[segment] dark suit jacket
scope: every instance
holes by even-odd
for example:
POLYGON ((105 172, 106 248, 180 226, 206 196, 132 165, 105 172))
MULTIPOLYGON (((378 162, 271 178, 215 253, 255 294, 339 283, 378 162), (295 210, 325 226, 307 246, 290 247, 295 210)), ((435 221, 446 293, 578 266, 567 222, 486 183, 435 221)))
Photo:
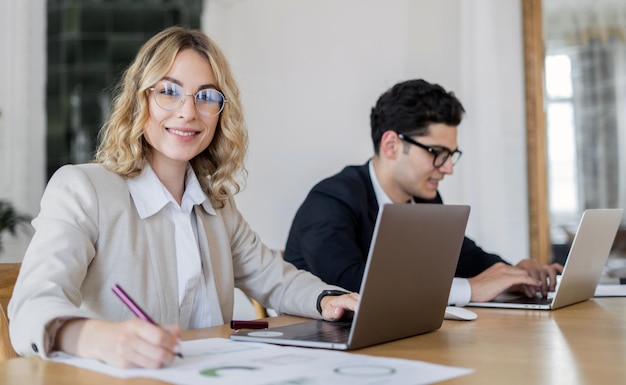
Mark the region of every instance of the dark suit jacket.
MULTIPOLYGON (((369 174, 368 163, 360 166, 348 166, 339 173, 319 182, 310 192, 296 214, 289 233, 284 258, 299 268, 309 270, 326 282, 340 286, 353 291, 359 290, 379 208, 369 174)), ((475 276, 497 262, 508 263, 498 256, 484 251, 473 241, 465 236, 455 276, 467 278, 475 276)), ((432 200, 414 198, 417 203, 443 204, 438 193, 436 198, 432 200)))

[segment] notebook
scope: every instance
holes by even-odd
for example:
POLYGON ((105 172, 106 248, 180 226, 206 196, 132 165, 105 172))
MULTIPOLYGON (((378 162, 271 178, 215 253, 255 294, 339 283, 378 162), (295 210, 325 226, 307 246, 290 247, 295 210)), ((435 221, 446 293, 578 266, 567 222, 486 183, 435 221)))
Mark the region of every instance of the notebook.
POLYGON ((350 321, 331 322, 320 320, 307 321, 297 324, 260 330, 240 331, 229 336, 232 340, 263 342, 284 345, 343 350, 351 350, 433 331, 441 327, 453 278, 461 249, 470 208, 462 205, 420 204, 389 204, 383 206, 378 215, 361 286, 359 307, 350 321))
POLYGON ((488 302, 471 302, 466 306, 553 310, 589 299, 593 296, 607 260, 623 215, 623 209, 587 209, 583 213, 567 257, 563 272, 557 280, 556 291, 548 293, 547 298, 538 296, 529 298, 522 294, 512 293, 505 293, 488 302))

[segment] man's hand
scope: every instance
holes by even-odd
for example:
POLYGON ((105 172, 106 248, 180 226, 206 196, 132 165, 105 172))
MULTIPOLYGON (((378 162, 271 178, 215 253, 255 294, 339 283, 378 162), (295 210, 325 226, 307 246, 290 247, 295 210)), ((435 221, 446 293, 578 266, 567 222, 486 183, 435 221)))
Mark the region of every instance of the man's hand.
POLYGON ((513 267, 501 262, 493 265, 478 275, 468 279, 471 287, 471 301, 475 301, 482 302, 491 300, 501 293, 514 286, 527 287, 531 287, 538 291, 541 287, 541 281, 533 277, 525 270, 517 267, 513 267))
POLYGON ((328 321, 335 321, 341 319, 347 311, 355 311, 358 305, 359 295, 358 293, 351 293, 339 296, 327 296, 323 297, 320 304, 322 309, 322 318, 328 321))
MULTIPOLYGON (((548 265, 543 265, 536 260, 532 259, 523 259, 515 266, 525 271, 532 277, 540 281, 541 285, 539 289, 541 293, 543 297, 546 297, 549 291, 554 291, 556 286, 556 276, 563 272, 563 266, 557 263, 555 263, 548 265)), ((524 292, 526 296, 531 297, 537 293, 538 289, 533 286, 519 285, 511 288, 512 291, 519 291, 524 292)))

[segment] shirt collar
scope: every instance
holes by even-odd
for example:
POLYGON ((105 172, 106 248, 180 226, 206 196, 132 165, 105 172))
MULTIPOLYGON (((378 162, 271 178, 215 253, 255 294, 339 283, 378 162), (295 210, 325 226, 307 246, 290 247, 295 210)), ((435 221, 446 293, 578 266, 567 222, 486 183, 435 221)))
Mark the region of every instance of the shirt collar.
POLYGON ((208 202, 207 196, 202 189, 200 184, 194 171, 190 164, 187 165, 186 173, 185 190, 183 195, 182 204, 182 209, 187 212, 191 211, 194 205, 202 205, 205 201, 208 202))
MULTIPOLYGON (((392 204, 392 201, 384 191, 381 186, 377 178, 373 164, 372 160, 368 161, 368 166, 370 177, 371 183, 372 183, 378 205, 380 208, 385 204, 392 204)), ((413 204, 414 200, 412 196, 410 202, 413 204)))
POLYGON ((371 158, 368 165, 371 183, 372 183, 376 198, 379 207, 381 207, 385 204, 393 203, 391 200, 381 187, 376 175, 371 158))
MULTIPOLYGON (((153 215, 158 212, 169 203, 177 204, 175 200, 171 194, 160 181, 148 162, 145 162, 145 165, 141 173, 136 177, 131 179, 127 179, 127 185, 140 217, 144 219, 153 215)), ((215 211, 201 187, 199 182, 190 164, 188 164, 185 179, 185 188, 180 209, 185 212, 191 212, 194 205, 201 205, 210 214, 215 214, 215 211)))

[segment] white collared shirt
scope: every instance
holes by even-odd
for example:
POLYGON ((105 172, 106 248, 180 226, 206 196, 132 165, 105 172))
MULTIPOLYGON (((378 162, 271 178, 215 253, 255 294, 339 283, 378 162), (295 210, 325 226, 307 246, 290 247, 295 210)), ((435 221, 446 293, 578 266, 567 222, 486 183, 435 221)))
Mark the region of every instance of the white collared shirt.
MULTIPOLYGON (((471 298, 471 288, 468 279, 455 277, 452 283, 451 290, 449 295, 448 304, 461 307, 467 305, 471 298)), ((384 191, 381 186, 378 180, 371 159, 368 164, 371 182, 375 193, 379 208, 386 204, 393 203, 392 201, 384 191)), ((413 198, 411 198, 412 202, 413 198)))
POLYGON ((177 266, 179 307, 179 325, 184 329, 188 329, 206 327, 211 325, 206 282, 203 275, 203 269, 198 240, 198 229, 197 220, 193 206, 202 204, 207 199, 191 166, 188 163, 185 179, 185 189, 180 206, 158 178, 151 166, 146 162, 144 169, 136 178, 127 180, 128 187, 139 215, 143 220, 161 211, 166 218, 173 223, 177 266))

